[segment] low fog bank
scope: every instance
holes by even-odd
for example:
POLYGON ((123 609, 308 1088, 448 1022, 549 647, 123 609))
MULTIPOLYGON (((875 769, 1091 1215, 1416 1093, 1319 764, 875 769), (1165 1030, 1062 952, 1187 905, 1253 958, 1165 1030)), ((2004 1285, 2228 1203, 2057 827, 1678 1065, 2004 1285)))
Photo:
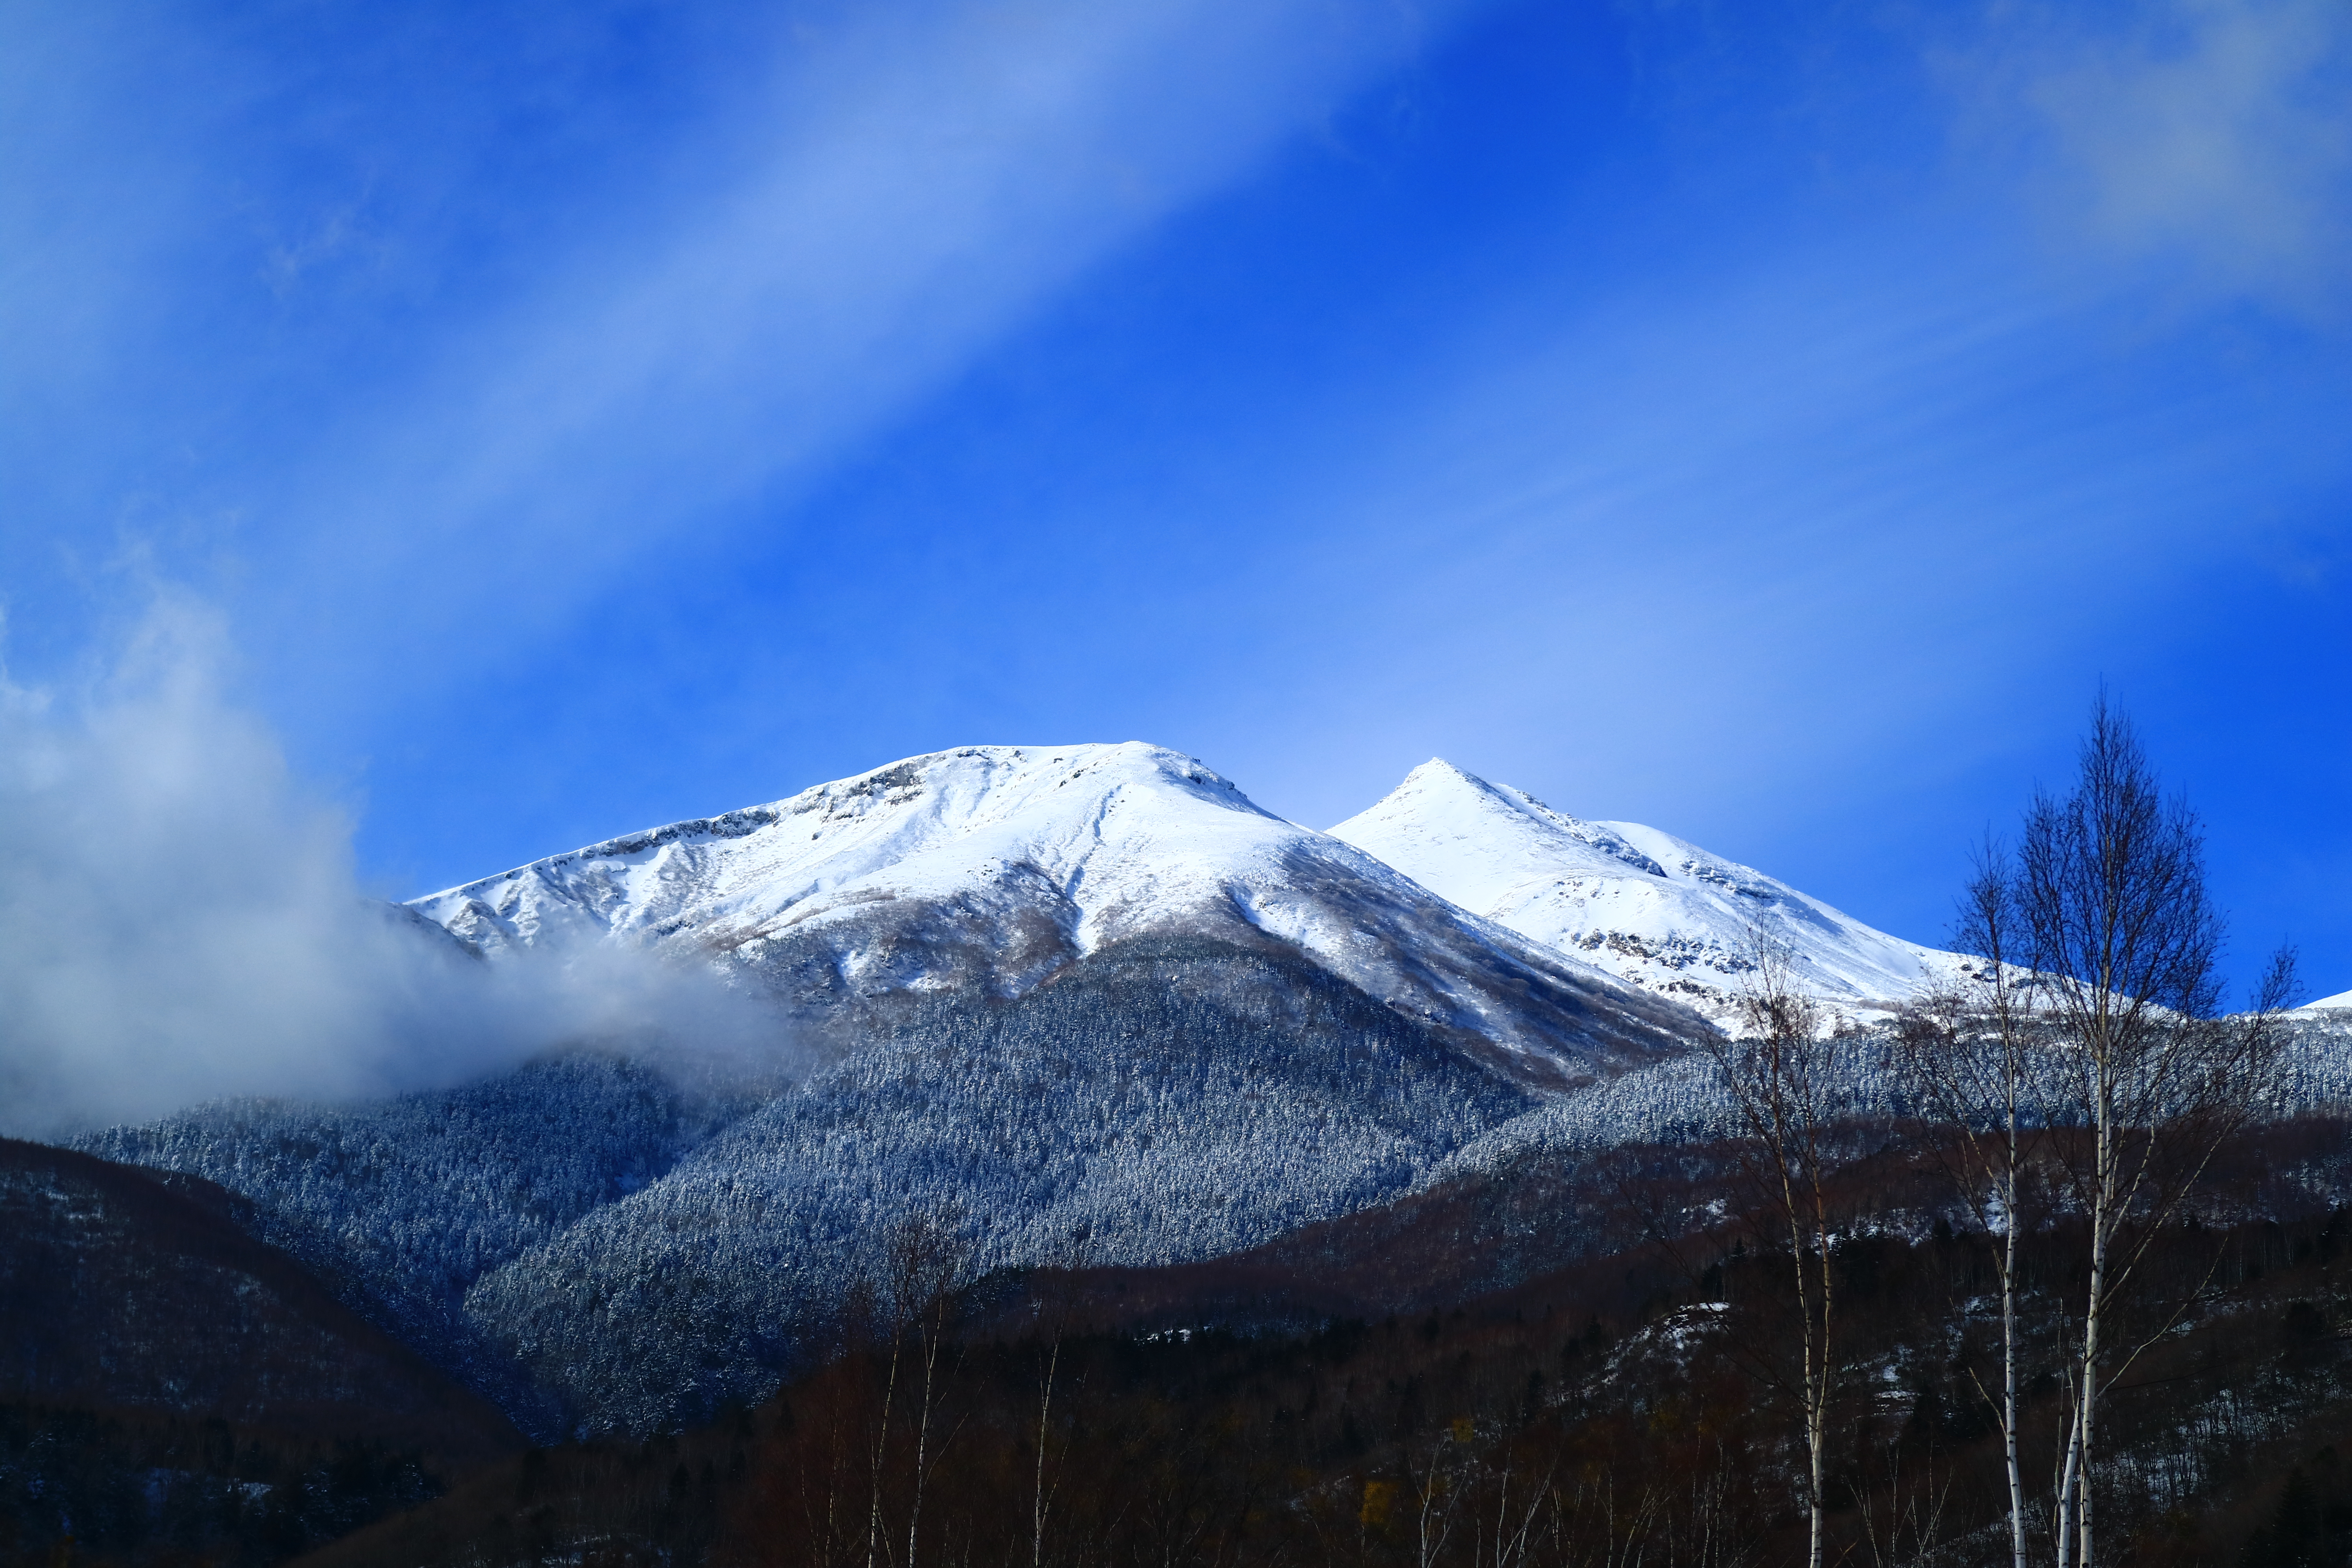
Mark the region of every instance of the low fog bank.
POLYGON ((353 871, 350 821, 293 780, 268 726, 226 700, 216 679, 224 637, 202 607, 168 600, 153 610, 104 673, 76 691, 32 690, 0 677, 0 1133, 42 1138, 160 1115, 203 1100, 249 1094, 338 1100, 456 1084, 572 1044, 600 1045, 667 1058, 703 1078, 734 1066, 767 1075, 787 1068, 790 1052, 776 1016, 717 974, 609 944, 488 963, 412 912, 363 895, 353 871))

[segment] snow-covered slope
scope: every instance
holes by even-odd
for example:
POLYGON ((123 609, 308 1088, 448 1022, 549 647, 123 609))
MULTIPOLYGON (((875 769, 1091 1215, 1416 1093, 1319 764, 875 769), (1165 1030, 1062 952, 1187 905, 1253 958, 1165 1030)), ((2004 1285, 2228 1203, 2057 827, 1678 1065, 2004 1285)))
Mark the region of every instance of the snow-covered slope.
POLYGON ((2339 1010, 2352 1010, 2352 991, 2347 991, 2305 1004, 2294 1011, 2302 1013, 2339 1010))
POLYGON ((1580 961, 1465 912, 1368 854, 1260 810, 1229 782, 1186 756, 1139 742, 1051 748, 973 747, 914 758, 768 805, 632 835, 416 900, 414 907, 487 952, 559 941, 643 942, 680 954, 706 954, 761 984, 802 1020, 841 1023, 929 993, 1015 996, 1091 953, 1129 939, 1181 935, 1294 950, 1416 1020, 1437 1026, 1522 1083, 1558 1087, 1677 1046, 1698 1026, 1690 1016, 1580 961))
POLYGON ((1538 942, 1726 1022, 1735 1016, 1752 930, 1786 945, 1796 982, 1838 1015, 1869 1016, 1898 1004, 1927 976, 1957 977, 1962 959, 1880 932, 1770 877, 1637 823, 1587 822, 1555 811, 1521 791, 1490 784, 1440 759, 1415 768, 1394 792, 1367 811, 1334 827, 1330 834, 1379 858, 1453 901, 1538 942))
POLYGON ((768 1103, 654 1183, 475 1281, 464 1304, 471 1342, 491 1346, 565 1407, 564 1425, 640 1431, 708 1415, 720 1399, 756 1400, 789 1368, 837 1339, 839 1309, 853 1281, 883 1271, 893 1229, 922 1215, 954 1224, 971 1246, 972 1275, 1066 1258, 1079 1237, 1096 1264, 1135 1267, 1215 1257, 1399 1194, 1435 1161, 1544 1102, 1297 952, 1248 952, 1182 936, 1115 943, 1014 1000, 975 1007, 945 997, 919 1000, 843 1061, 768 1103))

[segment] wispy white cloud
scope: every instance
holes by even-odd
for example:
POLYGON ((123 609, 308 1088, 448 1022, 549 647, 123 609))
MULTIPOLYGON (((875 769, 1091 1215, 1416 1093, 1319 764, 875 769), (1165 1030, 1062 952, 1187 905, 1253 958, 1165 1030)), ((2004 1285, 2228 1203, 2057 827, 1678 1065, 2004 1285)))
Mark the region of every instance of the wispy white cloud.
POLYGON ((783 29, 770 86, 754 110, 707 138, 730 164, 724 178, 699 173, 691 199, 651 202, 593 242, 554 255, 528 296, 446 340, 431 372, 354 410, 331 452, 276 505, 316 552, 298 576, 337 585, 317 608, 344 624, 396 611, 404 629, 444 628, 497 606, 467 635, 494 641, 606 586, 618 563, 705 524, 730 501, 790 488, 945 380, 1082 270, 1244 172, 1286 134, 1315 122, 1376 72, 1394 68, 1460 0, 1402 9, 1300 0, 1149 0, 1123 5, 1027 0, 1019 3, 862 7, 824 26, 783 29))
MULTIPOLYGON (((101 7, 36 5, 2 25, 0 115, 39 173, 0 201, 11 288, 0 300, 0 405, 14 413, 0 460, 39 491, 40 524, 0 543, 0 566, 21 598, 67 560, 106 558, 126 517, 167 545, 167 567, 231 603, 295 729, 404 699, 436 702, 492 659, 522 654, 665 548, 719 553, 960 374, 1087 271, 1247 174, 1485 0, 1142 0, 1110 6, 1076 0, 789 0, 778 6, 712 8, 708 21, 614 19, 630 6, 514 4, 484 24, 503 68, 479 68, 459 10, 426 6, 313 59, 309 31, 248 27, 194 6, 136 21, 101 7), (657 70, 625 57, 630 34, 646 27, 679 57, 657 70), (551 129, 510 157, 494 153, 513 118, 551 129), (403 644, 396 678, 383 679, 383 647, 403 644)), ((61 595, 26 605, 26 647, 70 646, 61 595)))
POLYGON ((711 974, 659 963, 632 950, 601 950, 593 961, 486 964, 394 908, 362 895, 352 872, 348 820, 298 785, 266 725, 223 697, 221 623, 204 606, 166 593, 102 672, 74 692, 36 690, 0 681, 0 1132, 44 1134, 158 1113, 223 1094, 352 1097, 461 1081, 567 1043, 663 1040, 663 1049, 778 1067, 791 1058, 775 1025, 711 974))
POLYGON ((2334 0, 2160 0, 2159 4, 2117 7, 1998 7, 1971 42, 1944 55, 1948 78, 1963 90, 1973 146, 2007 145, 2028 155, 2034 192, 2063 230, 2116 253, 2182 264, 2197 285, 2305 314, 2336 315, 2343 310, 2352 243, 2352 9, 2334 0))

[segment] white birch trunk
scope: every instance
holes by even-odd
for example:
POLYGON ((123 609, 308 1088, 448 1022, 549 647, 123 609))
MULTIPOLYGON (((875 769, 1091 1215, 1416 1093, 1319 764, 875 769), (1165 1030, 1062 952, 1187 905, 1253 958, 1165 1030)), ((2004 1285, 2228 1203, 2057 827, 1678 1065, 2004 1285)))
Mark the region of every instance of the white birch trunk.
POLYGON ((2013 1100, 2010 1111, 2011 1153, 2004 1191, 2005 1224, 2001 1280, 2003 1331, 2003 1389, 2001 1415, 2007 1480, 2009 1485, 2013 1568, 2026 1568, 2027 1554, 2024 1502, 2018 1436, 2018 1358, 2015 1299, 2016 1236, 2016 1115, 2013 1100))

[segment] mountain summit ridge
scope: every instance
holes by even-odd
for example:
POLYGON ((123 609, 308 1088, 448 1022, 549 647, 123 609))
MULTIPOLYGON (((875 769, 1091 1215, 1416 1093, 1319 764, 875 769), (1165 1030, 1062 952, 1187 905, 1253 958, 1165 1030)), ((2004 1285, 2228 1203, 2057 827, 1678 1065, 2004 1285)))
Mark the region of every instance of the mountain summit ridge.
POLYGON ((1489 782, 1440 758, 1416 767, 1389 796, 1328 830, 1452 900, 1528 938, 1687 1005, 1719 1024, 1736 1019, 1753 940, 1759 936, 1786 949, 1795 984, 1839 1018, 1881 1016, 1896 1009, 1925 982, 1959 977, 1962 959, 1878 931, 1776 879, 1644 824, 1583 820, 1553 809, 1525 791, 1489 782))
POLYGON ((1559 1088, 1680 1047, 1703 1022, 1580 958, 1531 942, 1439 896, 1372 855, 1259 808, 1229 780, 1183 753, 1139 742, 1055 747, 971 746, 908 758, 762 805, 634 833, 421 898, 410 906, 487 952, 557 942, 630 942, 719 964, 733 982, 754 984, 796 1018, 835 1027, 929 994, 1016 996, 1107 947, 1131 938, 1179 935, 1292 950, 1412 1018, 1436 1026, 1520 1082, 1559 1088))

